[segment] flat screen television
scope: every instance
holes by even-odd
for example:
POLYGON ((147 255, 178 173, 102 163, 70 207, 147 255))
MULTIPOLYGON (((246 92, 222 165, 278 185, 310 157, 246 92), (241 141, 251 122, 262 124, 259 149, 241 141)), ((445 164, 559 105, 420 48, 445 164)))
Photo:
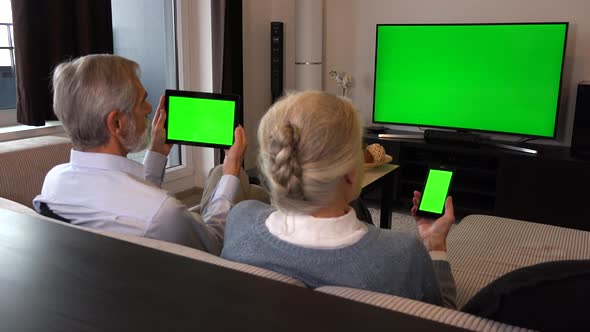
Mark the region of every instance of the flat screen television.
POLYGON ((567 22, 550 23, 422 24, 378 24, 376 28, 376 39, 373 118, 373 123, 456 129, 462 131, 478 131, 511 134, 532 137, 555 138, 568 25, 567 22))

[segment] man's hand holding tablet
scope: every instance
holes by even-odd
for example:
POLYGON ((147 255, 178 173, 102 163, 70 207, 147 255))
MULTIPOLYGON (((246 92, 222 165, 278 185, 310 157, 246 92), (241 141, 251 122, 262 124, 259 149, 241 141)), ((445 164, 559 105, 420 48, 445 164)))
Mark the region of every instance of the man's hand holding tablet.
POLYGON ((161 96, 157 109, 152 122, 151 135, 149 150, 168 156, 169 153, 172 147, 172 144, 166 144, 166 131, 164 126, 166 119, 166 112, 164 107, 164 103, 165 97, 161 96))
POLYGON ((225 157, 223 163, 223 175, 228 174, 238 176, 240 173, 241 168, 244 158, 247 145, 247 141, 246 137, 245 132, 241 125, 235 129, 235 142, 229 150, 225 150, 225 157))

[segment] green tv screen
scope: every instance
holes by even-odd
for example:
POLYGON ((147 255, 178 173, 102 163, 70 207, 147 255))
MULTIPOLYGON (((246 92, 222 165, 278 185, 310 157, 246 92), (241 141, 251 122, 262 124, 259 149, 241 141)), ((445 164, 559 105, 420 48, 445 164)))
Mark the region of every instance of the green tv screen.
POLYGON ((377 123, 461 129, 553 138, 555 132, 568 23, 516 23, 512 24, 471 24, 377 25, 374 94, 373 122, 377 123))
POLYGON ((168 115, 166 122, 167 142, 201 146, 229 148, 233 143, 234 137, 234 130, 237 125, 237 118, 236 114, 238 101, 237 96, 185 91, 166 90, 166 107, 168 115))

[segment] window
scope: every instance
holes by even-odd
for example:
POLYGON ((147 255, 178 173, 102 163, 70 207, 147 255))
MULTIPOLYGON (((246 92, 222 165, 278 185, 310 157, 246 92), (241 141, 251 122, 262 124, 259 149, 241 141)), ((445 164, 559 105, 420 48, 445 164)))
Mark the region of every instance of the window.
MULTIPOLYGON (((111 0, 112 12, 114 47, 114 53, 126 57, 140 64, 141 70, 141 80, 148 94, 148 101, 152 104, 153 110, 150 116, 150 123, 159 103, 159 100, 165 89, 176 89, 178 85, 176 56, 175 47, 176 43, 174 15, 174 2, 170 0, 111 0)), ((168 159, 168 167, 173 167, 181 164, 180 155, 180 149, 177 144, 172 150, 168 159)), ((146 151, 130 155, 130 158, 141 161, 146 151)))
MULTIPOLYGON (((140 63, 142 74, 142 81, 149 95, 149 101, 156 109, 161 94, 167 89, 178 89, 178 70, 176 48, 176 14, 175 7, 178 0, 112 0, 112 15, 115 53, 140 63)), ((52 121, 42 128, 38 127, 20 126, 16 121, 16 85, 12 17, 11 0, 0 0, 0 23, 5 23, 0 26, 0 141, 10 140, 52 134, 63 134, 63 130, 57 121, 52 121)), ((190 147, 175 146, 169 156, 165 187, 174 193, 195 186, 195 173, 200 170, 198 158, 190 147)), ((141 161, 144 153, 129 155, 130 158, 141 161)), ((206 170, 197 175, 206 177, 206 170)), ((202 13, 210 13, 209 9, 202 13)))
POLYGON ((0 0, 0 112, 8 110, 14 111, 16 103, 15 63, 14 53, 12 15, 10 0, 0 0))

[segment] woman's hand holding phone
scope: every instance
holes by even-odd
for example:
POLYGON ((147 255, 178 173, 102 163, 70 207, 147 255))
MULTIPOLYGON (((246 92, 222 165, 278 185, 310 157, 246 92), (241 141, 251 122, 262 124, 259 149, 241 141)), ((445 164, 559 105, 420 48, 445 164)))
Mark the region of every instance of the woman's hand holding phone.
POLYGON ((452 197, 447 197, 445 203, 445 211, 442 216, 435 220, 419 216, 416 215, 416 214, 422 195, 419 191, 414 191, 413 200, 412 198, 413 206, 411 209, 411 213, 417 223, 419 233, 428 251, 446 251, 446 239, 451 227, 455 223, 454 209, 452 197))

